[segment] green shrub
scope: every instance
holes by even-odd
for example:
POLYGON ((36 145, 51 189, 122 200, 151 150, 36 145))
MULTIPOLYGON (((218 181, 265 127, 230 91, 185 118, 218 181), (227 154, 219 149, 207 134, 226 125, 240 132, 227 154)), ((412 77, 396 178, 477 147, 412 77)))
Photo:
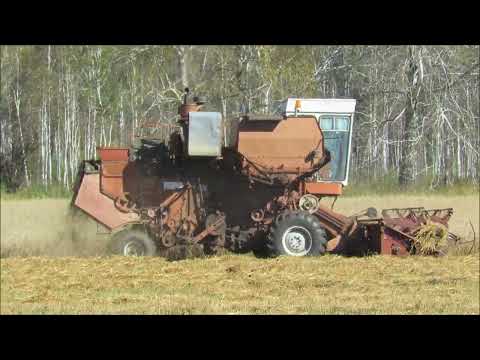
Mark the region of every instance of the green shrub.
POLYGON ((0 184, 0 194, 2 200, 31 199, 54 198, 68 198, 72 196, 72 191, 68 189, 61 185, 51 185, 47 186, 39 185, 33 185, 29 187, 25 187, 20 189, 15 192, 8 192, 3 184, 0 184))

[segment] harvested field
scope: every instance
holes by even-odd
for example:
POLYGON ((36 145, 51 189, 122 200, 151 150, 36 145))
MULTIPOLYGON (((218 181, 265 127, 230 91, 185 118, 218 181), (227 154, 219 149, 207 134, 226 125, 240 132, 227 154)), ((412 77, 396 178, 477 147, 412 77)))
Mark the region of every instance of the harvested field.
POLYGON ((377 256, 361 258, 346 258, 330 255, 314 258, 300 258, 284 257, 266 260, 258 259, 250 255, 226 255, 219 257, 172 262, 168 262, 161 258, 129 258, 121 257, 99 258, 53 258, 41 257, 1 259, 1 314, 8 314, 193 314, 479 314, 479 256, 416 257, 404 258, 377 256))

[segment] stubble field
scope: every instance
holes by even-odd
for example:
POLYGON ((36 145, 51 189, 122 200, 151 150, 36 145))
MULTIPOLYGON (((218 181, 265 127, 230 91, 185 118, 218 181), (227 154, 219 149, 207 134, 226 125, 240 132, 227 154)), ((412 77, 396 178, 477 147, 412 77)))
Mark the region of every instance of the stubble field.
MULTIPOLYGON (((71 240, 71 228, 66 217, 68 200, 43 200, 9 200, 1 202, 1 287, 0 310, 1 314, 79 314, 300 314, 479 314, 479 262, 478 249, 472 255, 451 255, 441 258, 419 257, 402 258, 379 256, 352 258, 328 255, 316 258, 294 258, 258 259, 250 255, 229 255, 169 263, 161 258, 129 258, 104 256, 103 249, 108 236, 96 234, 96 227, 88 222, 79 225, 89 243, 81 249, 76 249, 71 240)), ((399 194, 380 196, 345 197, 337 201, 335 209, 346 214, 351 214, 371 206, 379 209, 404 206, 453 207, 455 212, 450 222, 450 229, 467 240, 473 240, 472 222, 478 242, 479 228, 479 194, 464 196, 415 196, 399 194)))

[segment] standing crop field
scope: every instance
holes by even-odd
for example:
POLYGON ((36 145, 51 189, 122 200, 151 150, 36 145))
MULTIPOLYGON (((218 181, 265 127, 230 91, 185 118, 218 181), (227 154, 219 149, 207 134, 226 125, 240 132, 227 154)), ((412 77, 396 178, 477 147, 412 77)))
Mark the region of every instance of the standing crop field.
MULTIPOLYGON (((66 220, 68 200, 42 200, 10 200, 1 202, 1 294, 0 313, 5 314, 31 313, 118 314, 328 314, 479 314, 479 263, 478 250, 470 255, 450 255, 442 258, 424 257, 401 258, 384 256, 353 258, 329 255, 315 258, 294 258, 258 259, 251 255, 229 255, 169 263, 161 258, 130 258, 105 256, 102 252, 107 236, 96 234, 96 228, 90 221, 80 224, 89 242, 81 251, 72 244, 70 236, 70 225, 66 220)), ((379 209, 394 206, 454 207, 455 213, 450 223, 452 231, 468 240, 473 238, 472 222, 478 241, 479 227, 479 199, 477 194, 466 196, 410 196, 400 195, 346 197, 338 200, 334 208, 349 215, 372 205, 379 209)))

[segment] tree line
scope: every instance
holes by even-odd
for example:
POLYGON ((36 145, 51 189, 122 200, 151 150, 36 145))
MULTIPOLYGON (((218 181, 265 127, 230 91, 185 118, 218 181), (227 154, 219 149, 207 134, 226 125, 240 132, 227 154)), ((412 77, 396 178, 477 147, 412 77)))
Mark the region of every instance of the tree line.
MULTIPOLYGON (((68 188, 74 181, 79 161, 96 157, 96 146, 125 146, 154 131, 141 126, 146 123, 173 124, 184 87, 189 87, 193 93, 208 98, 207 109, 221 112, 230 125, 241 112, 270 113, 287 97, 357 98, 350 175, 352 181, 380 181, 386 176, 394 176, 400 185, 410 185, 427 178, 432 187, 457 181, 479 182, 479 46, 423 46, 417 45, 395 46, 270 46, 248 45, 215 46, 1 46, 0 63, 1 84, 0 113, 0 181, 10 192, 27 186, 60 184, 68 188)), ((229 126, 231 137, 235 127, 229 126)))

